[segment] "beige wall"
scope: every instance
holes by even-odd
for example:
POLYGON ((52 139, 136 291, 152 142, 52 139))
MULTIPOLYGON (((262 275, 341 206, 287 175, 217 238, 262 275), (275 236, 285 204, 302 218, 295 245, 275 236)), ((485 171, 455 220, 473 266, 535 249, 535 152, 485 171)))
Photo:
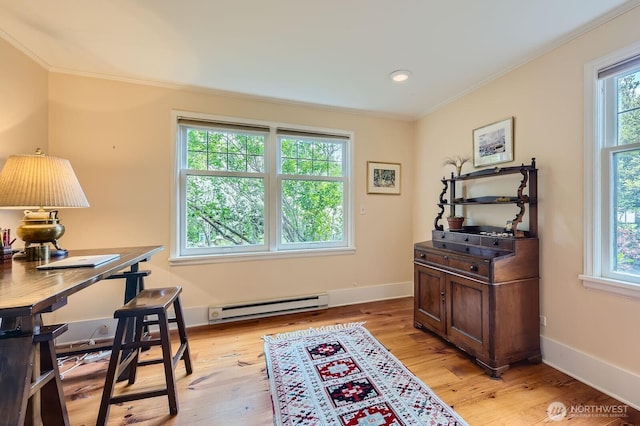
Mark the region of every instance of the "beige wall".
POLYGON ((636 9, 527 64, 436 112, 424 117, 417 123, 416 166, 416 182, 433 182, 433 185, 415 185, 414 241, 427 239, 432 225, 423 218, 433 218, 437 211, 434 205, 440 190, 435 184, 447 169, 440 166, 444 156, 458 154, 471 154, 471 129, 510 116, 515 116, 515 161, 512 165, 529 162, 531 157, 537 157, 539 174, 541 313, 547 317, 547 326, 541 329, 542 335, 596 358, 640 375, 638 356, 640 352, 640 301, 584 288, 577 275, 582 272, 583 244, 583 76, 585 63, 640 40, 640 8, 636 9))
MULTIPOLYGON (((52 73, 50 80, 50 100, 51 118, 50 149, 55 155, 70 159, 91 204, 89 209, 61 211, 68 232, 62 239, 66 248, 108 247, 134 245, 161 244, 168 249, 152 258, 153 274, 150 279, 151 285, 182 284, 185 290, 183 296, 185 307, 207 306, 389 284, 406 283, 412 280, 411 246, 413 123, 333 110, 173 88, 156 87, 52 73), (174 109, 209 114, 354 131, 355 136, 354 171, 355 184, 354 205, 357 210, 364 205, 367 214, 356 214, 356 254, 181 266, 169 266, 171 191, 175 139, 172 129, 171 114, 174 109), (403 192, 400 196, 367 195, 365 183, 367 160, 402 162, 403 192)), ((73 297, 68 307, 58 313, 60 320, 67 321, 110 316, 122 297, 119 286, 112 284, 96 286, 73 297), (96 307, 96 298, 105 303, 96 307)))
MULTIPOLYGON (((27 154, 34 153, 37 147, 48 150, 48 72, 41 66, 15 48, 4 40, 0 39, 0 161, 2 164, 10 154, 27 154)), ((0 228, 7 228, 14 229, 22 216, 22 212, 9 210, 0 210, 0 228)))

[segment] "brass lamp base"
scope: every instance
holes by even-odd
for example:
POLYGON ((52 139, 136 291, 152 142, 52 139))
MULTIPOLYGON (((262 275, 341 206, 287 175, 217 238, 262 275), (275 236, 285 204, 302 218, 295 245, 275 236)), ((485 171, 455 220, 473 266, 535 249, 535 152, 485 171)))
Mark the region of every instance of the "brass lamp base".
POLYGON ((29 211, 24 211, 25 215, 20 225, 17 229, 17 234, 25 243, 25 248, 22 256, 17 255, 13 258, 21 258, 27 260, 47 260, 51 257, 62 257, 67 256, 68 251, 60 247, 57 241, 65 232, 65 227, 59 221, 56 210, 45 211, 41 209, 35 212, 29 211), (47 243, 53 244, 51 248, 47 243))

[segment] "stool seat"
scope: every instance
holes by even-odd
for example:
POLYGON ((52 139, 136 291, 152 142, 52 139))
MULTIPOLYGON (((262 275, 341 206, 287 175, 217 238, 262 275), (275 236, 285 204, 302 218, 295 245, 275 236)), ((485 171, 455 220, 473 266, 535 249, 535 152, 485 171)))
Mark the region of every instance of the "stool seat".
POLYGON ((120 318, 135 315, 152 315, 168 309, 181 292, 181 287, 146 289, 142 291, 133 299, 120 308, 115 311, 114 318, 120 318))
POLYGON ((185 324, 180 301, 181 287, 143 289, 139 294, 113 313, 118 320, 113 346, 97 421, 97 425, 106 425, 110 405, 140 399, 167 395, 170 415, 176 415, 178 411, 177 390, 175 380, 175 368, 179 361, 183 359, 187 375, 193 373, 185 324), (165 387, 160 389, 126 393, 114 396, 115 383, 118 377, 125 375, 130 386, 135 383, 137 367, 160 363, 164 364, 165 387), (141 350, 153 346, 162 346, 162 358, 140 361, 139 356, 141 350), (169 323, 176 323, 181 344, 174 355, 172 351, 169 330, 169 323), (150 325, 159 325, 159 338, 145 339, 143 331, 150 325), (168 318, 168 310, 172 307, 175 314, 173 318, 168 318), (130 342, 128 336, 134 336, 130 342))

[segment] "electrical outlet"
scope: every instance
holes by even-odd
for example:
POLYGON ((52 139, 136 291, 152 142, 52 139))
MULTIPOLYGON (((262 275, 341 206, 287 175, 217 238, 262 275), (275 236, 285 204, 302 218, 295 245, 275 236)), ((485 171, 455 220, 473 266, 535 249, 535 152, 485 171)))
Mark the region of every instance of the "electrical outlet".
POLYGON ((546 316, 542 315, 540 315, 540 325, 542 326, 546 326, 547 324, 547 320, 546 316))
POLYGON ((219 319, 222 315, 222 308, 216 307, 210 307, 209 310, 209 320, 211 321, 219 319))

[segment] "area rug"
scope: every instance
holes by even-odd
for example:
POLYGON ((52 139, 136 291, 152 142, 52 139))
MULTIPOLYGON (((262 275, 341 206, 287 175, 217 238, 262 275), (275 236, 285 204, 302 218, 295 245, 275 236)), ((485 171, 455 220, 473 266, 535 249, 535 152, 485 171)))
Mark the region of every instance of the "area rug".
POLYGON ((361 323, 325 327, 275 335, 264 336, 266 361, 274 412, 274 424, 287 426, 332 425, 358 426, 415 425, 467 425, 462 418, 443 402, 370 334, 361 323))

